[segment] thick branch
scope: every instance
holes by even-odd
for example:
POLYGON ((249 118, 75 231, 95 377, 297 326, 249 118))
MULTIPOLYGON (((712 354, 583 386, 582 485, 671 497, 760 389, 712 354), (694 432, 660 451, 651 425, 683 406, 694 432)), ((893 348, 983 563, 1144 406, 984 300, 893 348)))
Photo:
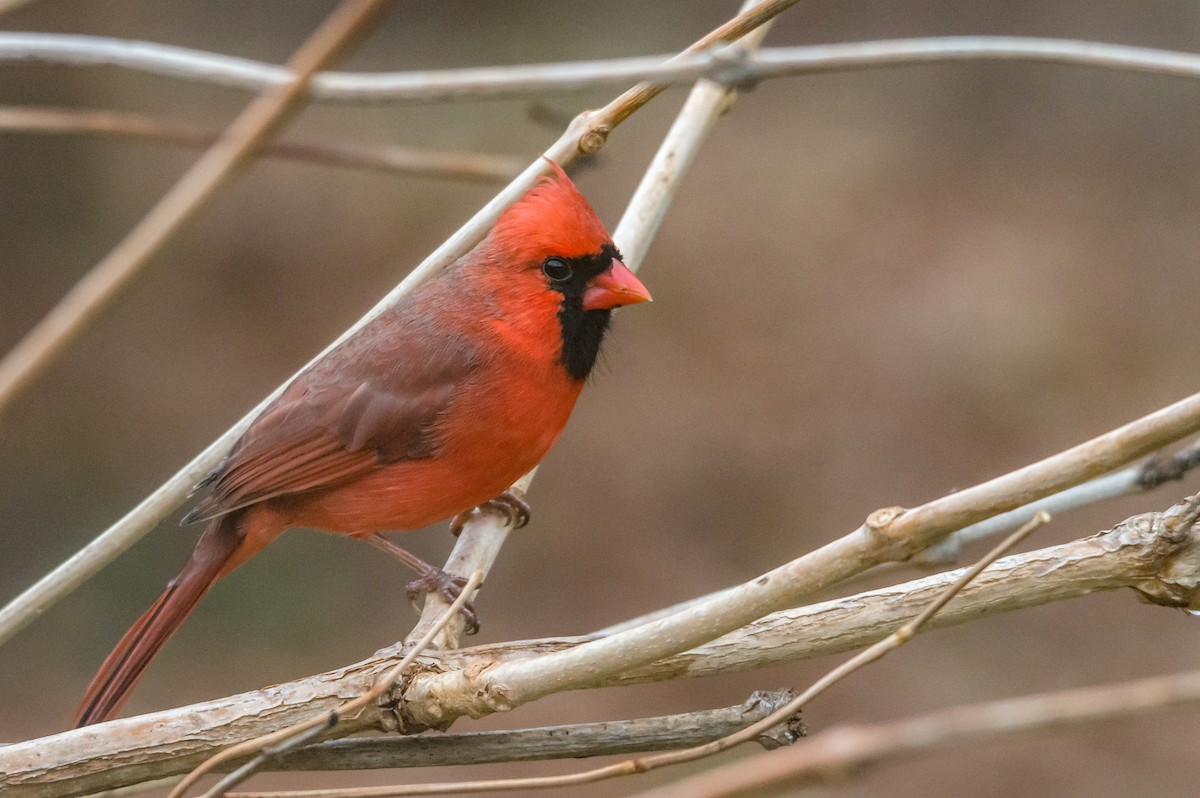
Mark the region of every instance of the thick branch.
POLYGON ((1200 395, 1196 395, 1064 452, 1008 474, 910 510, 894 507, 874 512, 861 528, 731 591, 719 594, 670 616, 567 650, 524 661, 500 663, 482 672, 453 671, 414 677, 402 696, 401 722, 410 728, 443 727, 462 715, 477 716, 510 709, 550 693, 596 685, 623 672, 702 644, 770 613, 799 603, 802 598, 881 563, 905 559, 957 529, 1039 499, 1112 469, 1200 429, 1200 395))
MULTIPOLYGON (((356 738, 324 742, 295 751, 269 763, 265 770, 350 770, 475 764, 598 756, 684 748, 717 739, 766 718, 794 697, 790 690, 754 693, 745 703, 731 707, 632 720, 577 724, 510 731, 472 732, 457 734, 356 738)), ((798 718, 759 740, 766 749, 789 744, 803 734, 798 718)))
MULTIPOLYGON (((388 649, 361 663, 310 678, 212 702, 112 722, 0 748, 0 789, 15 797, 70 796, 185 772, 216 750, 336 706, 340 697, 358 695, 395 661, 396 650, 388 649)), ((985 616, 1127 585, 1158 603, 1174 606, 1193 604, 1200 579, 1200 538, 1193 528, 1179 525, 1182 504, 1166 512, 1136 516, 1105 533, 1079 541, 1003 558, 983 573, 931 622, 931 629, 965 623, 985 616)), ((604 684, 617 685, 714 674, 854 650, 880 639, 917 613, 960 574, 955 572, 775 614, 697 649, 611 677, 604 684)), ((501 664, 528 662, 582 646, 580 639, 557 639, 488 646, 426 655, 417 662, 424 673, 460 668, 469 673, 485 672, 501 664)), ((346 732, 367 730, 383 722, 378 713, 369 712, 347 724, 346 732)))
MULTIPOLYGON (((1059 521, 1064 513, 1110 499, 1152 491, 1170 481, 1180 479, 1200 463, 1200 444, 1192 444, 1173 454, 1156 453, 1142 462, 1097 478, 1010 511, 996 515, 961 529, 903 562, 885 563, 843 583, 842 587, 852 585, 856 579, 917 568, 926 572, 953 565, 964 546, 986 538, 1015 530, 1037 512, 1044 511, 1059 521)), ((593 638, 605 636, 663 618, 734 589, 726 588, 614 624, 593 634, 593 638)))

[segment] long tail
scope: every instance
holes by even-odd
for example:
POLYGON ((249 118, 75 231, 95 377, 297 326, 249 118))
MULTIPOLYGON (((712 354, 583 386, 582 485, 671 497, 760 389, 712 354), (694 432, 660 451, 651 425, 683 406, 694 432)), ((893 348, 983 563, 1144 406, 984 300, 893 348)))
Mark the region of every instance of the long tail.
POLYGON ((205 530, 184 568, 147 612, 140 617, 115 646, 90 684, 75 717, 74 726, 79 727, 105 721, 119 710, 152 659, 178 628, 218 578, 232 570, 254 552, 245 550, 258 541, 247 541, 243 528, 244 512, 235 512, 213 519, 205 530))

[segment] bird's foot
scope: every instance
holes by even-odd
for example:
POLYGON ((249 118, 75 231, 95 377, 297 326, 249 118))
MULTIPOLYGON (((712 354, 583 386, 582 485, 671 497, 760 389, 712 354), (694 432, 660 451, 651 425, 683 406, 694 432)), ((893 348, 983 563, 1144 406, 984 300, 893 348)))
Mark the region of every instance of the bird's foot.
POLYGON ((507 525, 514 529, 519 529, 528 524, 531 516, 531 507, 526 501, 511 491, 506 491, 500 495, 483 503, 479 507, 459 513, 450 521, 450 532, 456 537, 460 535, 466 523, 477 510, 483 511, 488 510, 497 512, 505 517, 507 525))
MULTIPOLYGON (((416 608, 418 598, 425 594, 434 593, 449 604, 457 600, 468 581, 466 578, 452 575, 439 568, 429 565, 429 570, 417 579, 408 583, 406 587, 409 602, 416 608)), ((461 606, 460 612, 465 623, 464 633, 471 636, 479 631, 479 618, 472 604, 469 600, 461 606)))
MULTIPOLYGON (((459 596, 468 580, 462 577, 454 576, 441 569, 426 562, 412 553, 388 540, 378 533, 373 533, 367 536, 367 540, 382 551, 399 560, 419 575, 417 579, 407 584, 406 589, 410 604, 419 611, 417 604, 417 598, 426 593, 435 593, 449 604, 454 602, 459 596)), ((469 635, 474 634, 479 630, 478 616, 472 604, 468 601, 459 609, 466 625, 464 632, 469 635)))

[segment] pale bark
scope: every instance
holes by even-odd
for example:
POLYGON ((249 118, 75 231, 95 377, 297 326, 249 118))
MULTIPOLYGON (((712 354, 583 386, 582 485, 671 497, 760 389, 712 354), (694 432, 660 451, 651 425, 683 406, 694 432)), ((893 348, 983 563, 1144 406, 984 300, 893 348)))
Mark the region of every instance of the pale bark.
MULTIPOLYGON (((0 787, 7 798, 71 796, 186 772, 215 751, 331 709, 346 699, 363 693, 395 660, 395 649, 387 649, 364 662, 313 677, 207 703, 125 719, 0 748, 0 787)), ((1151 600, 1169 606, 1193 606, 1200 577, 1200 537, 1192 527, 1179 525, 1179 505, 1167 512, 1138 515, 1105 533, 1082 540, 1004 558, 985 571, 930 623, 933 628, 965 623, 988 615, 1120 587, 1132 587, 1151 600)), ((956 571, 772 615, 741 631, 692 651, 603 679, 599 684, 629 684, 726 672, 861 648, 885 636, 920 610, 958 576, 956 571)), ((417 682, 446 670, 479 675, 503 665, 526 664, 581 648, 581 641, 558 639, 489 646, 424 655, 409 680, 417 682)), ((345 734, 383 726, 382 712, 367 712, 338 729, 345 734)))
MULTIPOLYGON (((1108 43, 1037 37, 995 36, 952 36, 768 48, 746 56, 722 51, 692 52, 685 56, 654 55, 602 60, 383 73, 324 72, 314 78, 311 94, 314 101, 364 103, 421 103, 517 97, 554 92, 574 92, 646 80, 662 85, 689 84, 703 77, 729 86, 785 76, 961 61, 994 60, 1062 64, 1190 78, 1200 77, 1200 54, 1108 43)), ((172 78, 253 91, 284 83, 290 78, 286 68, 253 60, 150 42, 106 37, 59 34, 0 32, 0 60, 29 61, 80 66, 113 66, 172 78)))
MULTIPOLYGON (((834 728, 776 755, 751 757, 663 787, 638 794, 633 798, 764 798, 781 794, 794 795, 797 788, 823 783, 841 784, 847 775, 880 761, 971 744, 988 738, 1126 717, 1200 701, 1200 670, 948 708, 890 722, 834 728)), ((237 798, 266 798, 262 794, 242 793, 237 798)))

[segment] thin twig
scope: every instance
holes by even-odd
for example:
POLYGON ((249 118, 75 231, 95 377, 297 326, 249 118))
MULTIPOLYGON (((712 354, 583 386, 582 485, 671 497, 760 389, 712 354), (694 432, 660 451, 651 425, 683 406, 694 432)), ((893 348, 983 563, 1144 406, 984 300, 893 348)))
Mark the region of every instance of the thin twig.
MULTIPOLYGON (((333 72, 317 78, 311 88, 314 99, 348 98, 360 101, 403 96, 421 100, 444 100, 462 96, 471 91, 493 96, 505 96, 514 78, 526 87, 521 93, 543 93, 554 88, 553 81, 578 87, 648 81, 625 94, 620 113, 613 117, 613 128, 669 84, 657 80, 686 59, 679 55, 642 57, 609 72, 602 81, 590 77, 604 68, 604 62, 520 66, 448 71, 427 71, 386 75, 339 75, 333 72), (536 79, 546 72, 554 73, 550 83, 536 79), (349 77, 349 96, 342 85, 349 77)), ((289 69, 253 61, 149 42, 100 37, 54 34, 0 33, 0 59, 53 61, 61 64, 122 66, 172 77, 185 77, 256 90, 285 83, 289 78, 289 69)), ((682 52, 694 55, 721 43, 736 40, 796 4, 800 0, 763 0, 706 35, 682 52)), ((705 69, 692 68, 676 74, 673 83, 690 83, 705 76, 705 69)), ((698 61, 712 63, 712 58, 698 55, 698 61)))
MULTIPOLYGON (((137 542, 186 499, 194 485, 220 461, 257 415, 281 392, 291 377, 143 501, 70 558, 0 609, 0 645, 11 637, 137 542)), ((408 294, 411 290, 470 250, 489 230, 503 210, 525 193, 549 168, 540 157, 433 252, 370 311, 304 367, 306 368, 408 294)), ((654 97, 657 91, 644 92, 637 86, 599 110, 581 113, 554 143, 542 155, 565 167, 582 154, 596 152, 619 122, 654 97)), ((719 27, 696 44, 737 38, 795 3, 779 1, 763 3, 719 27)))
POLYGON ((256 752, 261 752, 251 760, 222 779, 205 794, 203 798, 218 798, 238 784, 243 782, 272 758, 312 741, 315 737, 331 730, 344 718, 353 716, 374 703, 391 689, 404 672, 429 645, 445 625, 456 616, 485 578, 482 572, 477 571, 469 577, 459 594, 432 627, 412 647, 399 662, 362 695, 343 704, 331 712, 320 714, 308 720, 231 747, 213 756, 194 769, 172 789, 168 798, 181 798, 195 781, 222 764, 256 752))
POLYGON ((785 719, 798 713, 813 699, 838 682, 911 640, 924 625, 960 591, 989 565, 1049 520, 1048 514, 1039 513, 1024 526, 996 547, 945 590, 919 614, 890 635, 831 671, 798 696, 762 720, 736 732, 706 744, 682 750, 641 757, 590 770, 556 776, 482 780, 466 782, 385 786, 381 787, 241 793, 230 798, 398 798, 412 796, 543 789, 593 783, 616 777, 642 773, 668 766, 696 761, 719 753, 753 739, 785 719))
MULTIPOLYGON (((395 146, 349 146, 336 143, 284 142, 269 141, 259 145, 254 154, 270 158, 282 158, 345 166, 370 171, 388 171, 397 173, 487 182, 510 181, 525 167, 525 160, 514 157, 471 152, 457 152, 395 146)), ((220 133, 180 125, 146 115, 115 111, 56 108, 0 106, 0 131, 53 134, 92 134, 141 139, 182 146, 203 148, 212 145, 220 133)))
MULTIPOLYGON (((703 710, 668 716, 513 730, 413 736, 390 736, 333 740, 302 748, 268 762, 264 770, 351 770, 481 764, 488 763, 602 756, 689 747, 732 733, 771 714, 794 696, 789 690, 757 691, 744 703, 727 708, 703 710)), ((797 721, 778 726, 759 740, 766 749, 794 743, 801 730, 797 721)))
POLYGON ((1057 517, 1067 512, 1108 500, 1148 492, 1168 482, 1181 479, 1186 473, 1200 464, 1200 442, 1193 444, 1174 454, 1155 454, 1145 461, 1094 479, 1011 511, 990 518, 962 529, 916 555, 908 562, 921 566, 944 566, 956 562, 963 548, 974 543, 1018 528, 1030 512, 1044 511, 1057 517))
POLYGON ((143 218, 0 362, 0 414, 101 311, 139 274, 162 244, 208 201, 219 187, 254 150, 308 96, 305 88, 312 75, 344 49, 382 7, 383 0, 345 0, 294 54, 287 68, 296 77, 285 85, 269 88, 241 112, 224 133, 143 218))
MULTIPOLYGON (((614 240, 619 243, 626 264, 635 269, 639 267, 698 152, 721 115, 727 111, 736 93, 726 86, 703 79, 696 84, 663 140, 638 186, 626 212, 614 232, 614 240)), ((760 46, 769 29, 769 22, 755 30, 733 45, 741 53, 751 53, 760 46)))
MULTIPOLYGON (((686 84, 704 78, 731 85, 787 76, 970 60, 994 60, 1060 64, 1188 78, 1200 77, 1200 54, 1110 43, 1034 37, 961 36, 937 37, 766 48, 753 55, 730 54, 717 48, 705 53, 697 49, 678 56, 656 55, 604 60, 387 73, 321 73, 315 77, 310 92, 316 101, 411 103, 544 95, 549 92, 575 92, 645 80, 663 86, 686 84)), ((101 37, 35 33, 0 33, 0 61, 35 61, 82 66, 115 66, 169 77, 256 91, 286 83, 290 74, 285 67, 235 57, 148 42, 101 37)), ((738 37, 728 33, 717 39, 716 33, 697 44, 706 47, 738 37)))
MULTIPOLYGON (((812 736, 800 744, 766 758, 752 757, 638 796, 642 798, 764 798, 783 789, 828 782, 844 783, 845 777, 869 765, 903 756, 957 747, 993 737, 1120 718, 1200 701, 1200 670, 954 707, 895 721, 837 728, 812 736)), ((240 798, 262 798, 262 794, 241 794, 240 798)))

